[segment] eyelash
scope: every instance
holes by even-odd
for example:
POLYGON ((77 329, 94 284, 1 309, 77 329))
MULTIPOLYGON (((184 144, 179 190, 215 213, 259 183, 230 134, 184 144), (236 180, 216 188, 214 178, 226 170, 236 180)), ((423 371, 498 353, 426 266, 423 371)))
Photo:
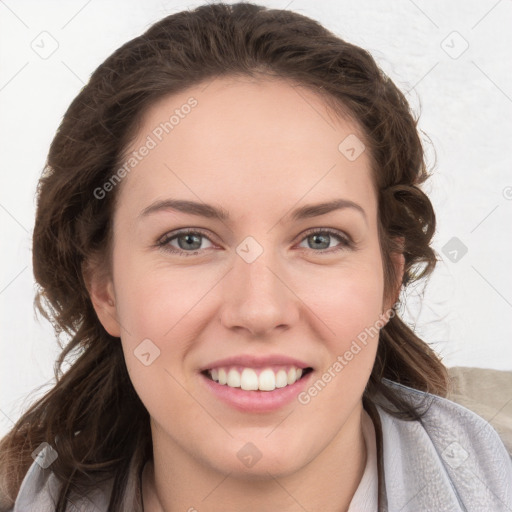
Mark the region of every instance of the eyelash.
MULTIPOLYGON (((301 248, 303 250, 313 251, 314 253, 325 254, 331 254, 336 253, 342 250, 353 249, 354 245, 353 241, 348 236, 337 230, 329 228, 312 228, 304 233, 303 237, 300 242, 313 234, 326 234, 333 235, 341 241, 340 245, 329 249, 324 249, 317 251, 313 249, 301 248)), ((205 238, 212 242, 205 232, 200 229, 186 229, 175 232, 172 232, 165 235, 159 239, 156 245, 164 250, 164 251, 179 255, 195 255, 198 251, 202 251, 205 249, 198 249, 191 251, 186 251, 179 249, 177 249, 169 245, 170 242, 180 236, 190 234, 202 235, 205 238)))

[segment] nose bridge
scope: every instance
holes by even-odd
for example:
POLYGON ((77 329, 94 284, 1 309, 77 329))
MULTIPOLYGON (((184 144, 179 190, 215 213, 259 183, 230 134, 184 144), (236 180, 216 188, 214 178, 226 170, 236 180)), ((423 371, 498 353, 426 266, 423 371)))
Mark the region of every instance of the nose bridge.
MULTIPOLYGON (((287 278, 283 275, 283 267, 278 260, 278 253, 269 246, 265 247, 252 237, 248 237, 236 247, 233 271, 229 272, 225 290, 225 296, 222 320, 226 327, 243 327, 254 333, 267 332, 275 327, 291 324, 294 320, 296 313, 293 299, 294 295, 285 284, 287 278)), ((272 236, 265 239, 268 244, 272 236)))

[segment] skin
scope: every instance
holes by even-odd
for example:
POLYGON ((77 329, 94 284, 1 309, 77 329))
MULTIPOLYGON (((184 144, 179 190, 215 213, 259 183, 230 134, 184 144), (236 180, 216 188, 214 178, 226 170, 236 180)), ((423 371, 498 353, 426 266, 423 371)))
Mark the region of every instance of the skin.
MULTIPOLYGON (((349 134, 361 134, 357 125, 345 119, 331 117, 319 96, 281 80, 239 78, 221 78, 161 100, 146 112, 137 137, 127 148, 129 152, 141 147, 155 128, 193 95, 199 104, 121 181, 114 219, 114 235, 111 277, 95 272, 88 286, 98 317, 109 334, 120 337, 129 374, 136 390, 150 414, 155 459, 143 471, 144 511, 261 511, 346 510, 365 470, 366 450, 361 428, 362 395, 374 362, 377 346, 377 335, 305 406, 296 401, 274 412, 257 414, 239 411, 219 401, 202 383, 199 368, 212 361, 237 354, 285 354, 305 361, 314 368, 313 383, 324 374, 364 329, 373 325, 395 300, 384 301, 383 270, 377 231, 377 203, 367 151, 351 162, 337 148, 349 134), (167 210, 140 217, 140 212, 157 200, 172 198, 206 202, 226 209, 233 218, 228 222, 167 210), (365 217, 351 207, 300 221, 291 221, 286 215, 294 208, 337 198, 350 200, 363 207, 365 217), (199 238, 200 250, 186 249, 186 237, 180 238, 189 255, 172 254, 155 245, 164 235, 182 228, 201 228, 207 235, 199 238), (264 252, 249 264, 235 250, 248 235, 255 239, 264 252), (147 367, 133 353, 143 339, 149 339, 161 352, 147 367), (304 232, 312 228, 332 228, 355 243, 349 248, 333 234, 323 244, 304 232), (263 456, 250 468, 242 464, 236 453, 250 441, 263 456)), ((401 277, 403 256, 394 257, 401 277)), ((177 237, 167 245, 179 250, 177 237)))

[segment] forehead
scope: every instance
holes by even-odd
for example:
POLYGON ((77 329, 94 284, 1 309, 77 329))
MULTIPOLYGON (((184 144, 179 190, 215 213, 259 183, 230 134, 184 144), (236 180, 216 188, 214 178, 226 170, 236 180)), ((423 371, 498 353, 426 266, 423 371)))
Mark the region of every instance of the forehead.
POLYGON ((209 202, 224 201, 228 204, 244 198, 246 205, 258 208, 255 195, 267 201, 282 203, 286 198, 295 203, 304 195, 306 202, 343 195, 348 199, 370 202, 374 199, 369 156, 363 149, 363 136, 356 122, 333 115, 319 96, 307 89, 295 86, 283 80, 264 80, 245 77, 216 78, 216 79, 161 99, 145 112, 137 136, 126 149, 125 162, 133 151, 140 154, 121 187, 141 209, 150 201, 169 195, 209 202), (360 154, 355 159, 345 152, 349 144, 360 154), (334 194, 333 189, 340 189, 340 194, 334 194))

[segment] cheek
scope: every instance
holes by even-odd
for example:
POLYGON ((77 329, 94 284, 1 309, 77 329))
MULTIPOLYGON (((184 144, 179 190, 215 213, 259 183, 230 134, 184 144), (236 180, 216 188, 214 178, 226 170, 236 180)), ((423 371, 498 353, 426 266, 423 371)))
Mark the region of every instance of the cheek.
POLYGON ((192 316, 186 316, 198 299, 198 287, 190 286, 190 282, 181 272, 152 268, 143 265, 141 261, 118 259, 116 293, 118 297, 118 314, 123 326, 121 338, 125 360, 130 379, 138 395, 151 416, 161 425, 173 423, 178 429, 180 423, 191 421, 195 415, 200 415, 201 411, 186 391, 188 374, 182 365, 190 344, 187 340, 198 336, 191 324, 192 316))
MULTIPOLYGON (((315 378, 298 398, 298 402, 303 406, 304 420, 306 426, 308 418, 317 417, 325 418, 324 425, 325 430, 334 432, 339 424, 343 422, 358 403, 368 382, 373 367, 378 346, 379 332, 382 325, 382 275, 378 267, 372 266, 363 271, 352 270, 338 274, 340 284, 332 287, 329 292, 311 299, 316 304, 312 308, 321 317, 322 325, 329 326, 322 328, 322 342, 316 347, 323 355, 323 364, 316 373, 315 378)), ((307 427, 313 432, 316 428, 313 423, 307 427)))
POLYGON ((157 263, 152 259, 132 255, 123 257, 120 252, 114 263, 114 274, 119 318, 123 325, 121 338, 126 365, 132 382, 139 396, 152 416, 162 423, 178 414, 184 420, 185 416, 199 414, 195 404, 184 390, 195 375, 195 369, 191 365, 191 359, 187 357, 189 351, 194 349, 206 324, 212 318, 211 297, 208 293, 223 274, 196 268, 178 268, 162 260, 157 263), (162 396, 167 397, 162 409, 162 396), (182 410, 189 411, 184 416, 182 410))
POLYGON ((363 257, 342 268, 332 269, 328 279, 325 270, 320 269, 309 282, 323 283, 320 293, 318 285, 308 288, 304 287, 299 294, 319 319, 317 337, 322 339, 317 346, 318 352, 324 354, 321 358, 323 365, 317 373, 315 380, 299 402, 308 405, 307 410, 311 413, 329 415, 329 411, 336 410, 341 417, 349 413, 360 398, 368 381, 373 367, 378 346, 379 333, 382 326, 382 312, 383 276, 378 246, 369 257, 363 257))
POLYGON ((382 267, 377 249, 371 257, 366 256, 358 260, 354 260, 337 268, 319 268, 309 274, 307 280, 302 280, 298 293, 307 307, 316 314, 324 325, 325 340, 329 340, 331 347, 340 350, 362 331, 374 325, 381 318, 383 302, 383 276, 382 267))
POLYGON ((208 284, 195 278, 193 270, 173 268, 169 265, 159 264, 150 264, 142 257, 119 257, 115 263, 115 284, 118 306, 117 310, 120 320, 125 328, 125 337, 132 343, 140 342, 140 337, 158 340, 171 336, 181 320, 200 298, 199 294, 208 284))
POLYGON ((363 330, 374 325, 382 313, 382 287, 377 275, 372 276, 370 272, 361 275, 354 273, 342 283, 338 291, 330 303, 324 306, 329 309, 331 322, 336 333, 335 338, 343 344, 357 336, 363 330))

